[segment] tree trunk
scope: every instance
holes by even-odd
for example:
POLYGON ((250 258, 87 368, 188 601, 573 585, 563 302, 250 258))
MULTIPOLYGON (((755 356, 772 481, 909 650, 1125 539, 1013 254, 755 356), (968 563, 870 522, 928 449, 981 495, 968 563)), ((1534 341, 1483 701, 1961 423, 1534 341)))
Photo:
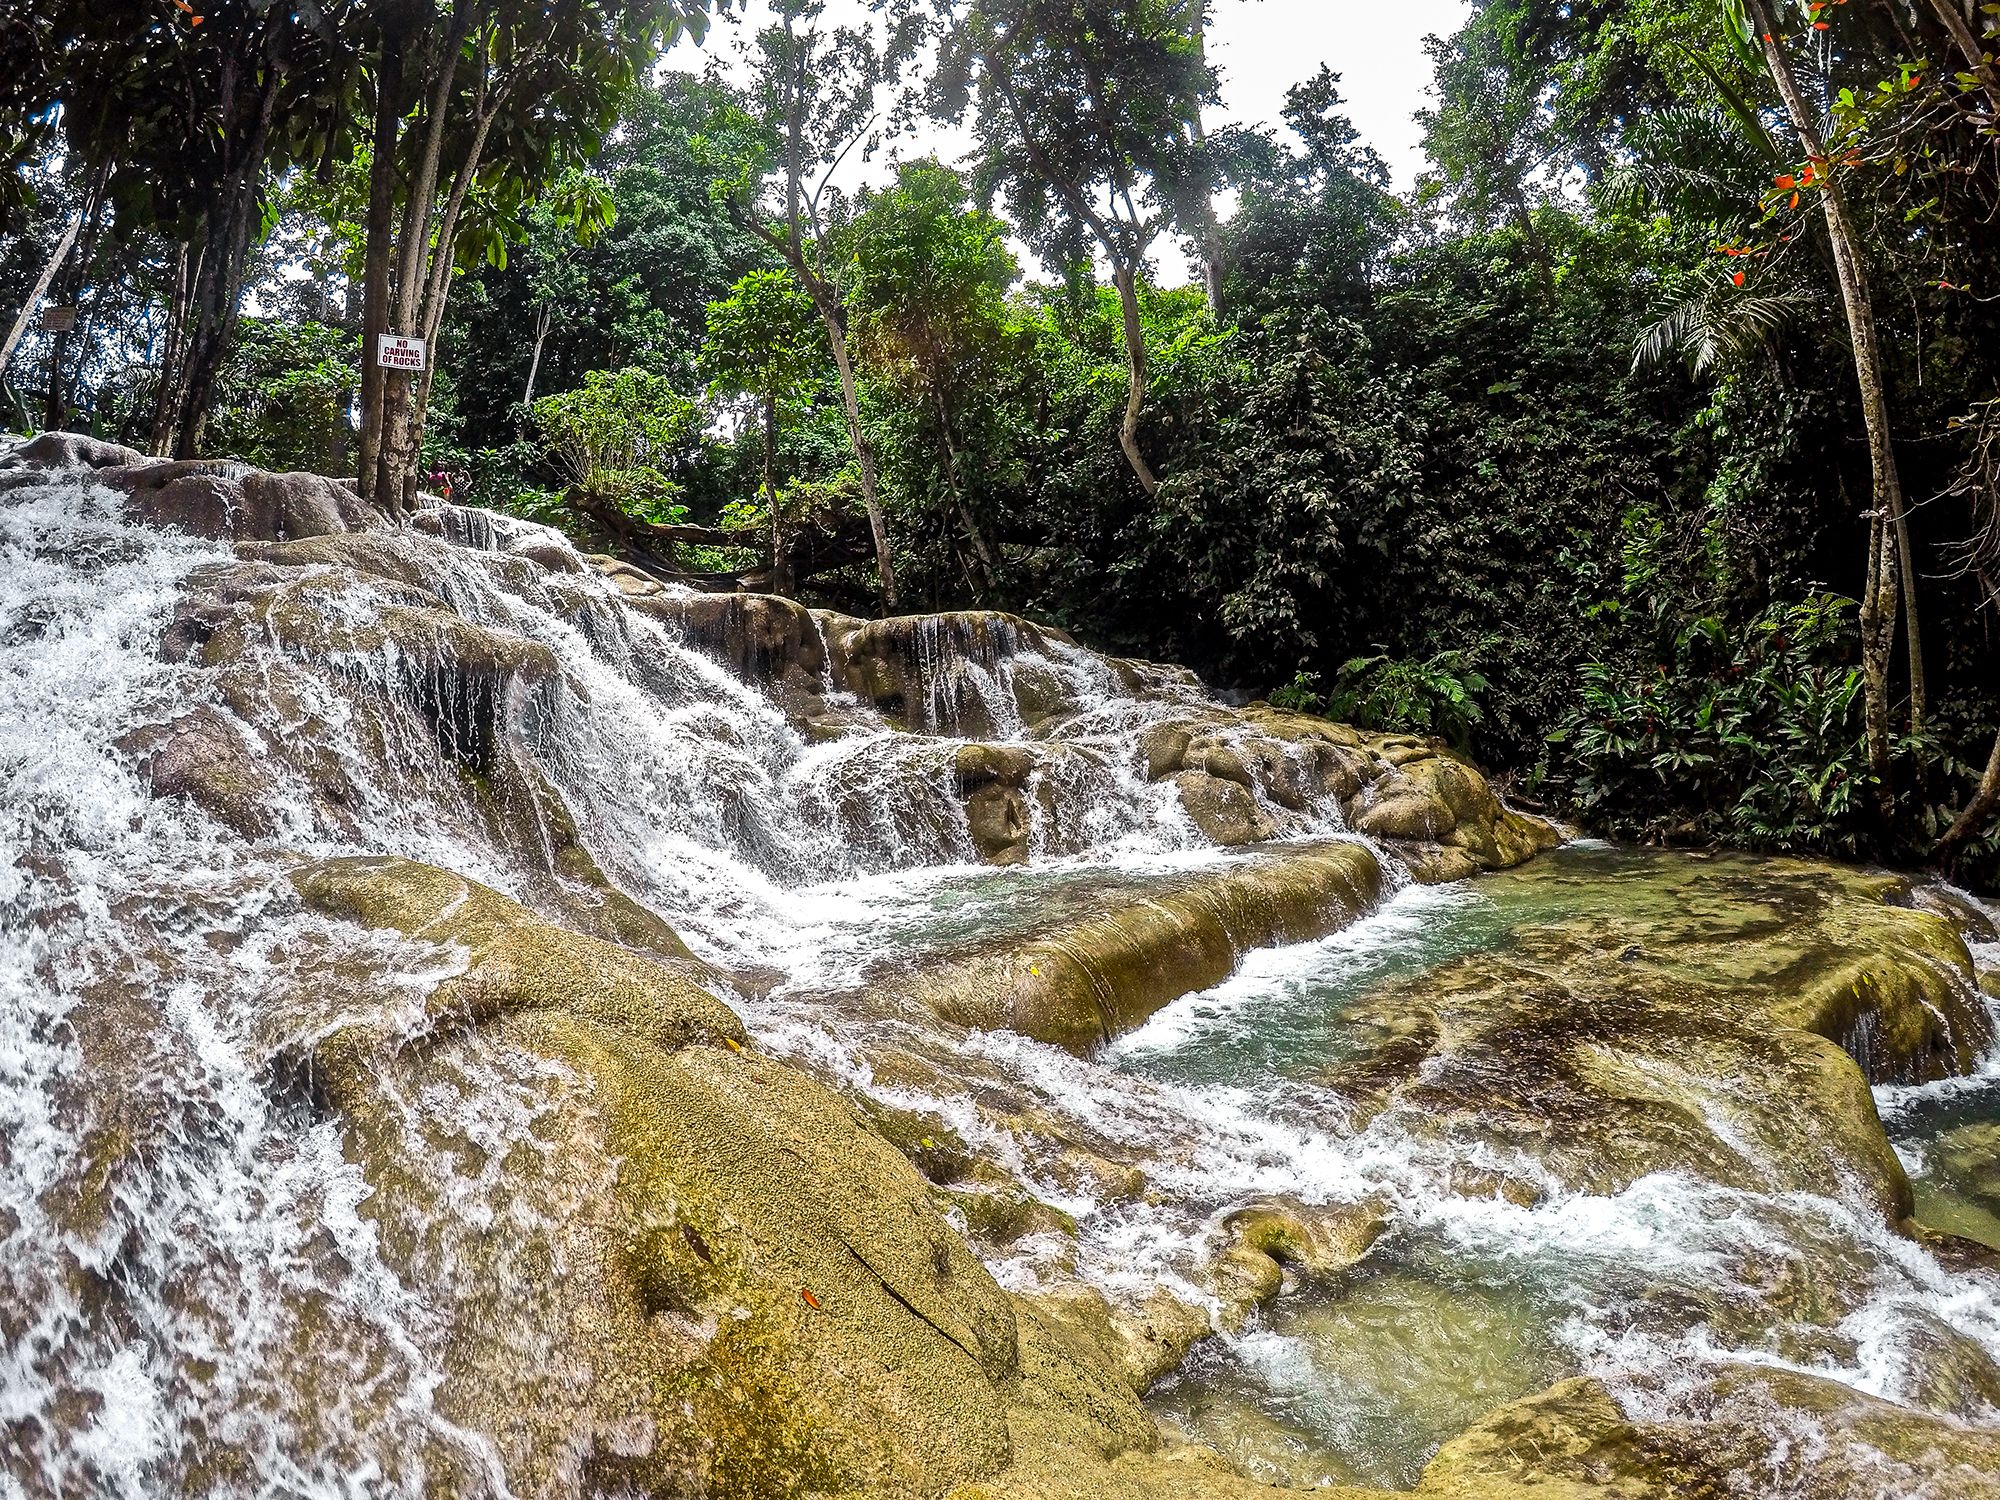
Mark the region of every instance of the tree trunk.
MULTIPOLYGON (((1198 247, 1201 253, 1204 283, 1213 316, 1220 322, 1224 312, 1222 289, 1222 257, 1219 225, 1215 214, 1212 196, 1205 186, 1202 193, 1199 211, 1198 247)), ((1207 63, 1206 37, 1210 7, 1209 0, 1200 0, 1194 8, 1194 37, 1203 65, 1207 63)), ((1191 135, 1198 153, 1204 152, 1206 144, 1205 129, 1197 102, 1191 122, 1191 135)))
MULTIPOLYGON (((1877 324, 1858 238, 1843 191, 1829 164, 1820 185, 1821 197, 1849 329, 1871 459, 1873 509, 1886 519, 1890 531, 1883 540, 1880 577, 1889 578, 1892 567, 1902 574, 1905 625, 1912 676, 1911 730, 1922 729, 1925 709, 1922 644, 1903 495, 1894 451, 1877 324)), ((1827 162, 1825 143, 1816 118, 1803 97, 1765 0, 1749 0, 1749 8, 1768 66, 1809 159, 1827 162)), ((1886 768, 1888 748, 1871 728, 1870 762, 1886 768)), ((1870 706, 1869 722, 1886 724, 1887 704, 1870 706)), ((1886 681, 1869 685, 1869 694, 1886 693, 1886 681)), ((1880 795, 1890 800, 1893 790, 1885 780, 1880 795)), ((1894 606, 1880 600, 1885 613, 1894 606)))
POLYGON ((793 588, 778 497, 775 484, 776 460, 777 404, 776 397, 766 394, 762 409, 762 478, 770 520, 771 552, 770 588, 774 594, 789 595, 793 588))
POLYGON ((1887 520, 1878 510, 1870 514, 1868 565, 1860 616, 1866 743, 1871 774, 1875 781, 1876 811, 1885 826, 1893 820, 1894 800, 1889 747, 1889 675, 1897 602, 1896 583, 1887 520))
POLYGON ((399 437, 399 477, 405 508, 414 506, 418 464, 438 362, 441 328, 456 270, 455 251, 456 229, 466 196, 482 162, 484 145, 503 100, 499 94, 482 106, 475 130, 437 223, 428 272, 416 315, 418 332, 426 342, 425 368, 411 380, 411 390, 399 437))
MULTIPOLYGON (((427 282, 425 271, 438 178, 460 50, 470 29, 472 7, 467 0, 457 0, 427 109, 423 145, 406 199, 398 243, 392 331, 405 336, 423 337, 421 322, 427 282)), ((406 370, 385 370, 381 443, 375 494, 406 510, 415 490, 419 419, 413 394, 414 374, 406 370)), ((435 350, 426 349, 426 369, 434 362, 435 350)))
POLYGON ((364 250, 360 412, 357 471, 358 486, 363 496, 374 501, 384 413, 384 373, 378 361, 378 345, 388 326, 390 245, 393 221, 396 149, 403 94, 403 40, 398 33, 385 32, 381 41, 364 250))
POLYGON ((862 425, 855 375, 845 335, 843 314, 832 288, 815 277, 811 288, 825 324, 836 363, 851 442, 859 464, 864 503, 875 548, 879 579, 885 611, 892 612, 897 608, 897 590, 886 519, 879 503, 879 483, 873 447, 862 425))
POLYGON ((1955 0, 1930 0, 1932 10, 1951 37, 1961 54, 1967 71, 1978 80, 1987 96, 1995 117, 2000 119, 2000 75, 1987 60, 1981 40, 1974 32, 1955 0))
POLYGON ((1981 780, 1972 798, 1935 847, 1934 856, 1942 867, 1949 869, 1966 842, 1979 833, 2000 808, 2000 735, 1996 735, 1995 742, 1981 780))
POLYGON ((1532 209, 1525 196, 1517 186, 1508 191, 1509 204, 1516 227, 1523 237, 1524 245, 1536 275, 1537 283, 1546 301, 1552 302, 1555 296, 1554 269, 1547 245, 1534 221, 1532 209))
POLYGON ((173 414, 178 406, 178 385, 186 334, 186 324, 193 286, 198 273, 198 255, 183 242, 177 248, 175 279, 168 310, 159 362, 159 376, 150 423, 148 452, 155 456, 166 456, 171 444, 173 414))
POLYGON ((238 323, 243 277, 258 209, 257 199, 275 120, 284 71, 274 59, 266 58, 256 121, 247 140, 232 144, 234 160, 211 196, 204 212, 204 243, 199 276, 190 304, 195 323, 186 335, 182 376, 177 390, 172 451, 176 458, 193 458, 199 449, 214 383, 238 323))
POLYGON ((545 306, 538 311, 535 337, 532 349, 530 366, 520 404, 525 408, 531 406, 545 341, 552 318, 551 310, 545 306))
POLYGON ((1114 280, 1120 299, 1128 364, 1128 397, 1119 430, 1120 447, 1147 497, 1156 496, 1159 482, 1145 461, 1137 442, 1138 425, 1146 390, 1148 363, 1136 290, 1136 273, 1132 267, 1121 263, 1114 265, 1114 280))
POLYGON ((33 319, 37 308, 74 244, 85 217, 85 209, 80 207, 67 225, 0 347, 0 377, 4 377, 10 359, 33 319))
POLYGON ((935 411, 937 417, 945 479, 956 512, 974 552, 974 559, 966 570, 978 603, 984 604, 993 591, 993 570, 996 565, 995 555, 964 496, 958 480, 957 452, 952 435, 949 410, 942 388, 936 386, 933 391, 935 411))
MULTIPOLYGON (((83 209, 84 229, 76 255, 63 274, 67 302, 74 311, 79 309, 85 284, 95 255, 102 224, 102 212, 113 165, 107 161, 93 180, 83 209)), ((65 377, 69 347, 73 341, 87 351, 90 330, 86 325, 79 334, 67 330, 56 335, 51 350, 45 430, 59 430, 66 425, 69 415, 65 377)))
MULTIPOLYGON (((328 441, 325 473, 334 476, 346 476, 349 472, 350 447, 353 436, 351 417, 357 398, 356 385, 342 386, 328 441)), ((352 335, 358 336, 360 319, 358 296, 360 286, 351 278, 346 278, 342 308, 339 312, 337 326, 352 335)))

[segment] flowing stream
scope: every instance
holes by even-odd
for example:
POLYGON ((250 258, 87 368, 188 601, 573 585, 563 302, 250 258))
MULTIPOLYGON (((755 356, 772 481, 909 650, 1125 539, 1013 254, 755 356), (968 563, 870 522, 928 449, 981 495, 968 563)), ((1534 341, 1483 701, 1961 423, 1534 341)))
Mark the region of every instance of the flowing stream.
MULTIPOLYGON (((746 979, 729 998, 757 1042, 880 1106, 939 1123, 967 1156, 1002 1172, 952 1209, 1004 1285, 1026 1293, 1081 1281, 1130 1306, 1162 1291, 1215 1316, 1217 1330, 1149 1398, 1158 1417, 1261 1479, 1408 1486, 1436 1447, 1492 1407, 1577 1372, 1603 1376, 1633 1413, 1682 1413, 1695 1369, 1730 1359, 1797 1369, 1964 1422, 2000 1422, 2000 1279, 1956 1274, 1839 1196, 1762 1192, 1662 1171, 1602 1193, 1547 1180, 1510 1194, 1491 1173, 1535 1173, 1359 1108, 1341 1070, 1377 1043, 1347 1018, 1370 995, 1512 950, 1526 932, 1629 908, 1676 857, 1577 845, 1517 872, 1431 887, 1403 882, 1394 856, 1384 903, 1331 938, 1251 953, 1228 982, 1176 1001, 1093 1057, 870 1005, 871 976, 1268 856, 1209 845, 1138 749, 1148 724, 1200 696, 1190 684, 1135 697, 1100 659, 1058 642, 959 652, 941 635, 921 644, 921 733, 893 728, 824 682, 850 733, 810 737, 774 697, 580 565, 544 576, 504 551, 519 532, 387 540, 383 574, 309 569, 248 633, 173 655, 188 603, 239 563, 228 548, 130 524, 112 493, 74 473, 0 491, 0 1497, 511 1494, 494 1444, 440 1410, 454 1281, 471 1251, 434 1225, 395 1261, 436 1267, 434 1284, 394 1271, 337 1122, 289 1080, 299 1053, 363 1012, 422 1029, 422 999, 465 955, 310 914, 285 882, 301 859, 391 853, 458 871, 565 923, 582 911, 564 817, 606 882, 670 922, 700 958, 746 979), (1381 1231, 1363 1263, 1335 1281, 1303 1278, 1233 1328, 1202 1269, 1248 1200, 1367 1210, 1381 1231), (977 711, 989 740, 1033 747, 1031 862, 999 871, 978 863, 954 773, 959 720, 977 711), (141 732, 182 724, 199 709, 262 780, 235 826, 146 782, 141 732), (1066 697, 1060 742, 1030 729, 1017 706, 1031 675, 1066 697), (467 628, 513 653, 487 678, 461 672, 467 628), (503 709, 522 728, 511 772, 488 743, 503 709)), ((568 1083, 500 1046, 427 1095, 398 1100, 455 1225, 510 1226, 500 1162, 555 1151, 545 1117, 568 1083)), ((1878 1088, 1878 1101, 1932 1226, 2000 1246, 2000 1055, 1969 1078, 1878 1088)), ((1264 807, 1293 840, 1353 839, 1337 806, 1264 807)), ((485 1315, 532 1345, 537 1309, 520 1290, 485 1315)), ((511 1223, 523 1254, 561 1255, 558 1223, 511 1223)))

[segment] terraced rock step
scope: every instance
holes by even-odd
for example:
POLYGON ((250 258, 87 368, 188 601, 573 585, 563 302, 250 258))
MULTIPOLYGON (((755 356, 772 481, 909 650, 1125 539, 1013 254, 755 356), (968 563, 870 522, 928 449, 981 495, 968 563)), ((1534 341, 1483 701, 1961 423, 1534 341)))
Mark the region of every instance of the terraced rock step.
POLYGON ((916 1002, 946 1021, 983 1029, 1006 1029, 1083 1054, 1140 1024, 1165 1004, 1230 977, 1246 953, 1258 948, 1308 941, 1339 929, 1376 907, 1385 878, 1375 850, 1354 841, 1249 854, 1222 867, 1113 890, 1079 903, 1081 910, 1058 910, 1033 936, 981 941, 968 949, 927 954, 916 965, 869 979, 870 988, 886 998, 916 1002))

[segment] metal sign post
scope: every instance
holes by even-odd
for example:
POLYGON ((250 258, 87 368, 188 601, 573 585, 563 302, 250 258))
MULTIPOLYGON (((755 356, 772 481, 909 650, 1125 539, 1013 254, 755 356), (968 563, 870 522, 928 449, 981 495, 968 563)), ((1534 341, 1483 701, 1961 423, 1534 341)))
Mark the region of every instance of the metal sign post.
POLYGON ((77 308, 73 305, 52 305, 42 308, 40 315, 40 330, 46 333, 66 333, 74 330, 77 319, 77 308))

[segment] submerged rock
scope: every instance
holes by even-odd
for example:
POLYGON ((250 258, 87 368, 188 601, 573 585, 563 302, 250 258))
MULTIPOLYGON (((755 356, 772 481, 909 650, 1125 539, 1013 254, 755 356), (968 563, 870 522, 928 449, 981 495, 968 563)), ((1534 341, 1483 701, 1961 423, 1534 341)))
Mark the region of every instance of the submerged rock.
POLYGON ((1875 1500, 1886 1495, 1985 1500, 2000 1494, 2000 1437, 1869 1397, 1834 1382, 1788 1371, 1738 1367, 1708 1385, 1700 1421, 1631 1420, 1598 1381, 1576 1378, 1497 1411, 1445 1446, 1426 1468, 1414 1494, 1427 1500, 1484 1500, 1533 1495, 1602 1497, 1606 1500, 1721 1500, 1746 1493, 1811 1496, 1815 1500, 1875 1500))

